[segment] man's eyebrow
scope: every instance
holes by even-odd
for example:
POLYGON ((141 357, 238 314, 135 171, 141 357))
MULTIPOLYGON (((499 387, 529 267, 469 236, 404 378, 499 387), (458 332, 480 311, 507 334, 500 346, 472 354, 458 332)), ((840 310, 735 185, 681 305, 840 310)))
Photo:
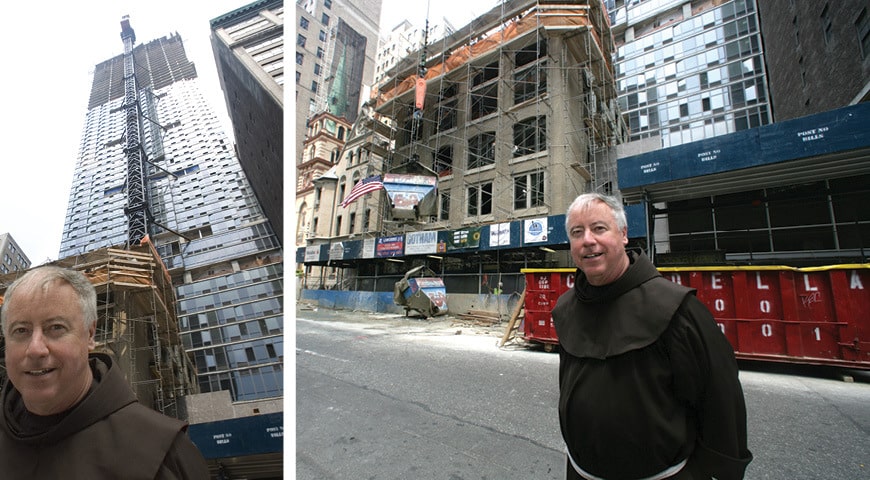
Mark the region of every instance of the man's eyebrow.
POLYGON ((42 323, 54 323, 58 322, 65 323, 71 323, 70 319, 64 316, 54 316, 56 317, 51 317, 44 320, 42 323))

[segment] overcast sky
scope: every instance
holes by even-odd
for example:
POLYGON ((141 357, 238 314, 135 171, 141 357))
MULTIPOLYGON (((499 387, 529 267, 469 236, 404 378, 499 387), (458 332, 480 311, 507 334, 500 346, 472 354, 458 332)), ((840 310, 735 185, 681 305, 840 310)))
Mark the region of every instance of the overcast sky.
POLYGON ((408 20, 415 26, 424 27, 428 12, 430 26, 441 23, 441 19, 446 17, 456 29, 463 27, 473 19, 500 4, 500 0, 382 0, 381 31, 387 33, 404 19, 408 20))

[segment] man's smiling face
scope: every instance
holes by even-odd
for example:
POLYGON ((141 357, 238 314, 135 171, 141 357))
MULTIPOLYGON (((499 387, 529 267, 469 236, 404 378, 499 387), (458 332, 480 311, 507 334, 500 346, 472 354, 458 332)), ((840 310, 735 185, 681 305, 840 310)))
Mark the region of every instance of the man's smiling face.
POLYGON ((47 283, 38 280, 19 287, 6 313, 6 363, 9 379, 20 393, 28 411, 38 415, 48 415, 60 413, 74 406, 86 395, 93 378, 88 363, 88 354, 95 346, 94 339, 95 327, 85 328, 79 299, 72 287, 62 280, 54 280, 47 283))
POLYGON ((628 242, 627 228, 619 229, 613 212, 606 203, 595 201, 583 207, 569 212, 567 224, 570 244, 571 256, 576 266, 582 270, 590 284, 598 286, 609 284, 618 279, 628 269, 629 263, 625 248, 628 242))

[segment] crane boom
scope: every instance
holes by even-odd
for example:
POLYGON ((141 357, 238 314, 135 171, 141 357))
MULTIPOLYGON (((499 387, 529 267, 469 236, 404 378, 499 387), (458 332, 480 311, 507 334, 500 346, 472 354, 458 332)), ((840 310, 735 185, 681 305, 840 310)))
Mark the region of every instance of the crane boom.
POLYGON ((125 117, 125 126, 126 142, 124 150, 126 158, 127 170, 126 184, 127 188, 127 204, 124 210, 128 220, 128 245, 138 245, 149 232, 149 221, 150 213, 149 209, 141 140, 141 126, 139 96, 138 87, 135 74, 135 64, 133 56, 133 48, 135 41, 135 32, 130 25, 129 16, 123 16, 121 23, 121 36, 124 46, 123 60, 124 64, 124 92, 123 109, 125 117))

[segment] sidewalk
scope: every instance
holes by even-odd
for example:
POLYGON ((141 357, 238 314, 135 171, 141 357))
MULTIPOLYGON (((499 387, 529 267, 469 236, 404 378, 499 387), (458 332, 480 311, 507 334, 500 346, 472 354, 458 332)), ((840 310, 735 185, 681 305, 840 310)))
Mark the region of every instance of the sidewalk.
MULTIPOLYGON (((508 325, 507 320, 495 323, 460 317, 449 314, 426 318, 416 316, 414 311, 410 315, 352 310, 332 309, 321 307, 315 303, 302 300, 296 303, 296 317, 320 321, 362 324, 373 327, 381 327, 393 329, 424 331, 431 335, 479 336, 490 337, 498 344, 502 338, 508 325)), ((507 342, 506 346, 511 344, 524 343, 521 339, 513 338, 507 342)))

